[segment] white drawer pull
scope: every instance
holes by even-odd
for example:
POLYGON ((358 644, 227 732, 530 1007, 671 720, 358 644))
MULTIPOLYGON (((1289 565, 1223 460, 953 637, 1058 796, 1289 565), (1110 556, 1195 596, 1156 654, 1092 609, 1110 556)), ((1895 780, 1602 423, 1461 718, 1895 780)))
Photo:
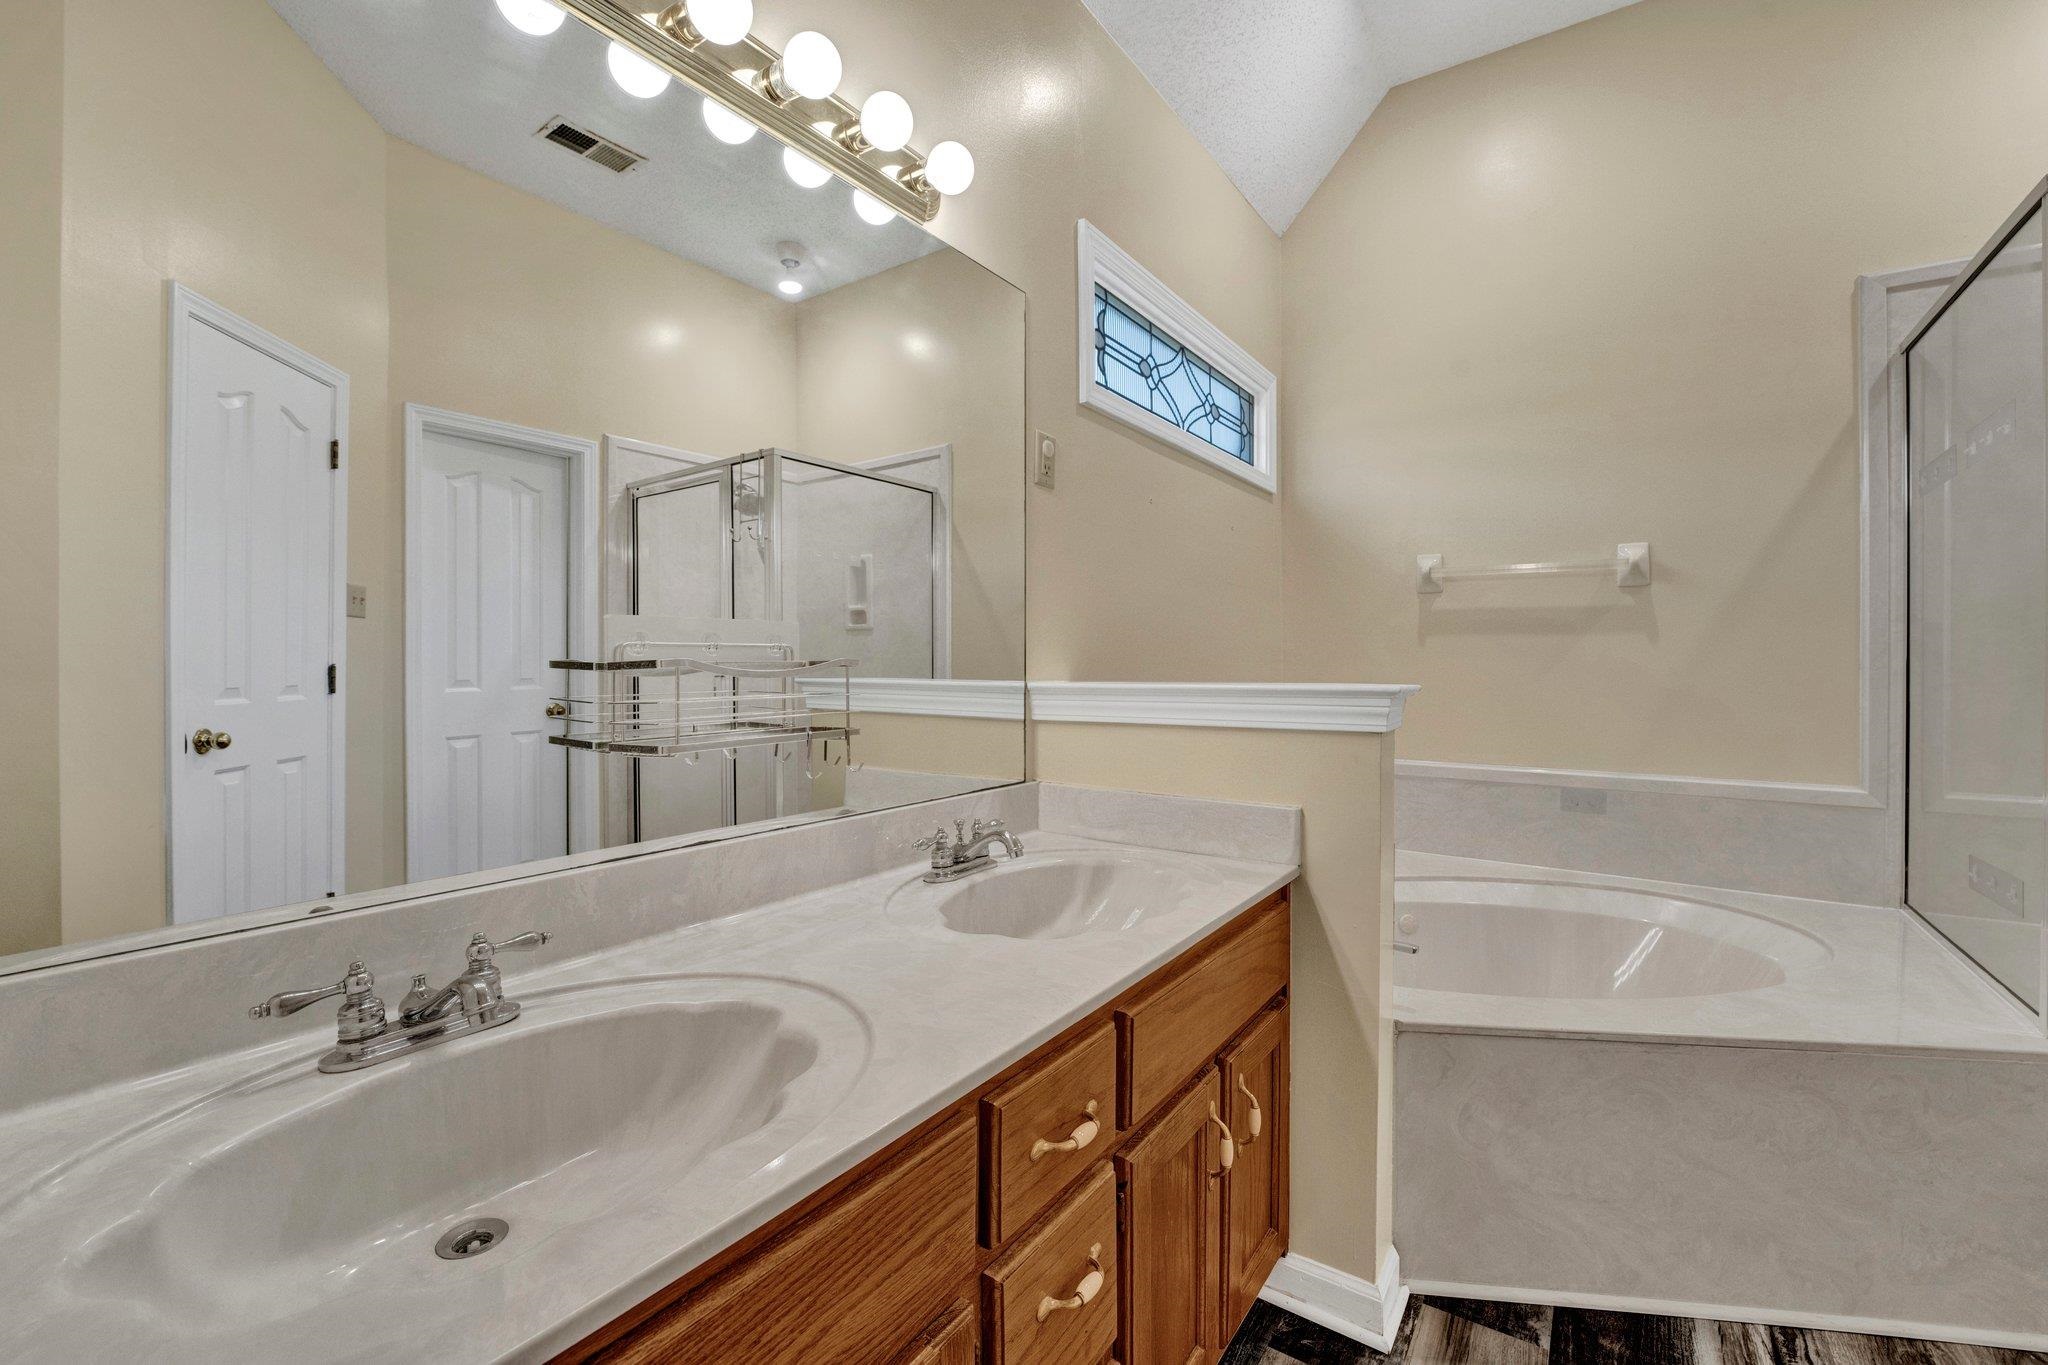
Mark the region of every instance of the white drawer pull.
POLYGON ((1236 1142, 1227 1124, 1218 1113, 1216 1102, 1212 1099, 1209 1109, 1209 1118, 1222 1132, 1220 1156, 1222 1170, 1229 1171, 1234 1165, 1236 1149, 1236 1142))
POLYGON ((1048 1295, 1042 1298, 1037 1311, 1037 1320, 1043 1323, 1050 1314, 1057 1311, 1079 1309, 1093 1302, 1099 1295, 1105 1283, 1105 1276, 1100 1263, 1101 1243, 1091 1246, 1089 1257, 1090 1269, 1077 1286, 1073 1294, 1061 1300, 1048 1295))
POLYGON ((1098 1107, 1097 1102, 1090 1099, 1084 1108, 1085 1118, 1072 1132, 1068 1138, 1056 1142, 1041 1138, 1034 1141, 1029 1153, 1029 1160, 1035 1162, 1050 1153, 1062 1153, 1079 1151, 1089 1146, 1099 1134, 1100 1126, 1096 1116, 1098 1107))
POLYGON ((1262 1111, 1256 1096, 1249 1088, 1241 1072, 1237 1078, 1239 1090, 1243 1093, 1250 1106, 1248 1121, 1248 1135, 1242 1144, 1248 1146, 1260 1136, 1262 1131, 1262 1111))

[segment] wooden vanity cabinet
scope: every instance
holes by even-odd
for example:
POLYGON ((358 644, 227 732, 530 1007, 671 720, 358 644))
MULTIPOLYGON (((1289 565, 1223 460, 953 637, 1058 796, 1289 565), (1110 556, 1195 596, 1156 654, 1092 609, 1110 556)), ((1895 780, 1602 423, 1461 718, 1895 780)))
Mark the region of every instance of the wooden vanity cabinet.
POLYGON ((870 1365, 1197 1365, 1217 1360, 1287 1245, 1289 896, 1282 889, 882 1152, 558 1357, 558 1361, 870 1365))

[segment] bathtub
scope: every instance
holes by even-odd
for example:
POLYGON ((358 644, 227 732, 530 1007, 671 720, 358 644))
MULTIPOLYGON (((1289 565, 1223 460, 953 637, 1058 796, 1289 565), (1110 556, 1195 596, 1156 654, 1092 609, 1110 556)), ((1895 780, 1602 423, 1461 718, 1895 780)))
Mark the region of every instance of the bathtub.
POLYGON ((1852 1330, 2048 1350, 2048 1298, 2039 1291, 2048 1242, 2048 1054, 2041 1029, 1909 913, 1403 852, 1398 855, 1393 940, 1416 950, 1394 956, 1394 1243, 1409 1282, 1418 1292, 1852 1330))
POLYGON ((1795 973, 1828 960, 1831 950, 1816 936, 1752 913, 1675 896, 1602 886, 1518 879, 1412 878, 1399 881, 1397 942, 1408 949, 1395 958, 1396 985, 1415 991, 1549 999, 1657 999, 1737 993, 1784 985, 1795 973))

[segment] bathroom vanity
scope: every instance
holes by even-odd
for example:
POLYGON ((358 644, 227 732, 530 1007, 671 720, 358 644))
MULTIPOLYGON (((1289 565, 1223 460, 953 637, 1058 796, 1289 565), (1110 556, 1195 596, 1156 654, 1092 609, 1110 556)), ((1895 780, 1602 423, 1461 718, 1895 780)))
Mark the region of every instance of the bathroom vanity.
POLYGON ((750 1362, 972 1362, 1050 1365, 1213 1360, 1223 1349, 1287 1245, 1289 908, 1283 889, 802 1204, 559 1356, 559 1361, 689 1361, 723 1359, 742 1342, 750 1362))

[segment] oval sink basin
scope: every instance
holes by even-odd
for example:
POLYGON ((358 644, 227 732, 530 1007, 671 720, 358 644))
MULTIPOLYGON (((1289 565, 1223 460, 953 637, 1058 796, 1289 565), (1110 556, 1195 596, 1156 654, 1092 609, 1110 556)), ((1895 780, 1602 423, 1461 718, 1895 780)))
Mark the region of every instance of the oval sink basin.
POLYGON ((730 1183, 773 1163, 845 1095, 867 1061, 867 1031, 854 1009, 824 992, 770 979, 674 977, 525 994, 522 1017, 503 1027, 345 1076, 315 1074, 308 1056, 119 1136, 52 1172, 0 1216, 0 1267, 19 1250, 63 1256, 48 1304, 36 1305, 28 1356, 58 1347, 91 1319, 96 1339, 124 1318, 147 1340, 226 1348, 239 1337, 299 1327, 323 1335, 362 1311, 365 1295, 393 1307, 410 1296, 450 1293, 466 1276, 528 1256, 553 1237, 628 1223, 651 1198, 691 1181, 730 1183), (437 1258, 435 1244, 459 1222, 500 1218, 509 1228, 473 1260, 437 1258))
POLYGON ((1090 851, 1080 852, 1028 853, 1015 863, 1004 862, 950 884, 913 883, 896 894, 904 912, 958 933, 1042 940, 1124 931, 1150 917, 1179 908, 1189 893, 1216 884, 1215 875, 1197 864, 1144 856, 1090 851))

